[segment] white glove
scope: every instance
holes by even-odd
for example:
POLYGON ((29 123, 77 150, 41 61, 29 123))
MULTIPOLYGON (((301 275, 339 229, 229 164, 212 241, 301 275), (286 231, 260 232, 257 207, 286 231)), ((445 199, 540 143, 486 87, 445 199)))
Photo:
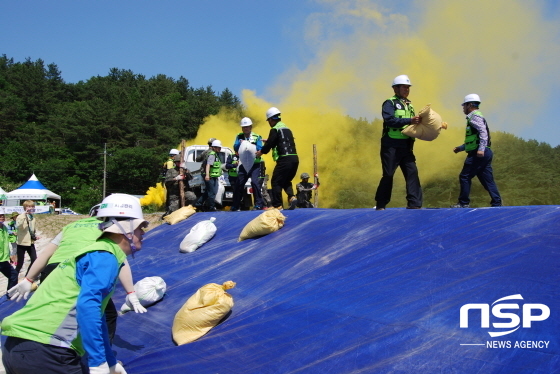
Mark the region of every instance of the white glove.
POLYGON ((147 309, 142 306, 135 292, 132 292, 126 296, 126 300, 127 304, 131 305, 135 312, 138 313, 143 313, 147 312, 147 309))
POLYGON ((92 374, 111 374, 111 371, 109 367, 107 362, 104 362, 104 363, 97 367, 89 367, 89 373, 92 374))
POLYGON ((127 374, 126 370, 123 367, 118 361, 116 364, 116 365, 110 367, 110 373, 113 374, 127 374))
POLYGON ((26 300, 27 300, 32 288, 33 282, 31 282, 28 278, 24 278, 24 280, 23 280, 15 286, 8 290, 8 296, 13 300, 14 298, 16 302, 19 302, 22 298, 26 300))

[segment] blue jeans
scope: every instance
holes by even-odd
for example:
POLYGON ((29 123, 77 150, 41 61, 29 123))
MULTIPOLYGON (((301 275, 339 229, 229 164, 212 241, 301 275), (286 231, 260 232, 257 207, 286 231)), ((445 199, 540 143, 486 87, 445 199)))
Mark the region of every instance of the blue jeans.
POLYGON ((233 201, 233 207, 239 209, 241 204, 241 200, 244 194, 244 186, 248 179, 251 178, 251 186, 253 191, 254 201, 254 206, 262 208, 263 206, 263 200, 261 190, 261 186, 259 183, 259 178, 261 170, 261 166, 260 163, 254 163, 254 164, 248 173, 242 164, 239 168, 237 180, 236 184, 233 201))
POLYGON ((477 157, 477 151, 471 151, 467 153, 463 168, 459 176, 460 190, 460 194, 458 200, 459 204, 466 205, 470 203, 471 180, 476 176, 482 185, 488 192, 491 198, 491 202, 490 203, 492 207, 502 206, 502 203, 500 194, 494 180, 492 167, 493 151, 489 148, 485 149, 484 157, 477 157))

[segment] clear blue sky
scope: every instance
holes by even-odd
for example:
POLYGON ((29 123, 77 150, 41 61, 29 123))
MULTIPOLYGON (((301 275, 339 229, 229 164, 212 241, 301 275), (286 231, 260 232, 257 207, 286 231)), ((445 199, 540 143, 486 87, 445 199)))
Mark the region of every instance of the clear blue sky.
MULTIPOLYGON (((461 53, 446 56, 445 67, 453 67, 470 49, 475 50, 477 45, 492 40, 489 49, 481 49, 482 56, 490 56, 493 45, 504 48, 505 57, 489 57, 476 68, 458 66, 452 79, 446 77, 435 95, 442 96, 440 105, 450 107, 457 123, 462 122, 460 108, 450 106, 467 93, 478 92, 492 104, 495 128, 556 145, 560 145, 560 127, 557 113, 556 89, 560 81, 557 64, 560 53, 560 19, 558 0, 537 0, 531 3, 539 15, 525 24, 528 34, 538 28, 530 42, 523 40, 517 42, 507 28, 514 30, 525 17, 509 20, 492 35, 475 38, 468 32, 459 33, 451 41, 454 27, 461 27, 461 20, 448 19, 458 12, 449 11, 450 16, 440 15, 441 19, 431 18, 435 10, 452 3, 442 0, 410 1, 325 0, 239 1, 144 1, 140 0, 92 1, 25 0, 21 1, 1 1, 0 6, 0 53, 19 61, 29 58, 57 64, 66 82, 74 83, 98 75, 105 76, 113 66, 150 77, 159 73, 173 78, 186 77, 193 87, 211 86, 218 91, 228 88, 240 97, 243 89, 253 89, 258 96, 273 102, 286 91, 277 88, 283 84, 290 86, 290 71, 300 72, 299 79, 312 76, 338 44, 342 50, 356 42, 357 29, 369 33, 372 19, 376 27, 371 29, 371 38, 378 40, 395 36, 393 27, 403 14, 408 20, 407 27, 396 29, 417 44, 430 42, 429 25, 442 22, 441 37, 449 36, 445 42, 461 46, 461 53), (340 9, 344 7, 360 10, 349 16, 340 9), (484 77, 484 83, 471 79, 468 75, 484 77), (523 76, 525 80, 516 85, 516 77, 523 76), (379 21, 377 10, 383 15, 383 21, 379 21), (503 103, 495 98, 504 94, 503 103), (508 43, 513 44, 509 50, 503 46, 508 43), (456 87, 450 87, 457 76, 456 87), (509 74, 500 75, 504 68, 509 74)), ((344 69, 360 71, 365 82, 371 75, 382 74, 382 82, 389 81, 396 75, 417 69, 412 63, 409 69, 365 69, 363 59, 352 61, 352 53, 362 53, 359 45, 344 51, 344 69)), ((486 8, 486 4, 497 3, 476 0, 459 3, 459 13, 479 15, 497 14, 487 22, 494 23, 512 3, 526 4, 522 0, 498 1, 503 5, 486 8)), ((350 115, 371 118, 380 116, 381 101, 391 92, 389 86, 387 91, 368 97, 366 105, 353 98, 346 108, 350 115)), ((465 20, 472 23, 472 30, 482 29, 474 17, 465 20)), ((387 53, 380 49, 377 55, 367 56, 375 64, 376 57, 387 53)), ((423 84, 416 73, 416 89, 420 90, 423 84)), ((446 43, 433 43, 432 52, 446 43)), ((398 50, 401 46, 392 43, 391 48, 398 50)), ((447 50, 441 49, 438 55, 443 56, 447 50)))

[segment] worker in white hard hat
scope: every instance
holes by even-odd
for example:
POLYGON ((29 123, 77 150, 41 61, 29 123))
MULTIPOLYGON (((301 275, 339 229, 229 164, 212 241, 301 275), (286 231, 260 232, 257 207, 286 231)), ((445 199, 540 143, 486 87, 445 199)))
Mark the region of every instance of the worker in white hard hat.
POLYGON ((97 216, 102 220, 99 227, 102 232, 96 242, 77 251, 67 258, 49 275, 48 280, 40 286, 22 309, 2 320, 2 334, 8 337, 2 348, 2 360, 8 373, 82 373, 81 358, 87 351, 89 372, 93 374, 127 373, 117 361, 110 346, 106 323, 103 314, 107 303, 113 292, 119 271, 127 256, 141 250, 144 229, 147 225, 142 213, 139 200, 134 196, 122 194, 114 194, 105 198, 99 208, 97 216))
POLYGON ((413 151, 414 139, 405 135, 401 131, 408 126, 419 124, 421 120, 415 113, 414 107, 408 98, 410 91, 411 83, 408 75, 399 75, 393 80, 392 87, 395 95, 386 100, 382 105, 383 131, 381 141, 381 152, 382 176, 375 197, 377 210, 384 210, 391 199, 393 184, 393 179, 396 169, 400 167, 406 182, 407 209, 418 209, 422 207, 423 199, 416 161, 413 151))
POLYGON ((479 109, 481 101, 479 95, 475 94, 470 94, 465 96, 462 104, 463 112, 467 118, 465 140, 464 144, 453 149, 455 153, 466 151, 467 155, 463 168, 459 176, 460 192, 457 204, 451 205, 452 208, 470 208, 470 198, 471 182, 474 177, 477 176, 482 185, 488 192, 491 198, 490 205, 494 207, 502 206, 502 200, 494 179, 492 165, 493 153, 491 149, 491 137, 487 122, 479 109))
POLYGON ((215 198, 218 190, 219 178, 223 174, 222 165, 226 160, 222 160, 221 151, 222 144, 220 140, 214 140, 211 145, 211 149, 205 162, 203 165, 203 176, 205 183, 205 190, 198 200, 195 206, 202 210, 211 211, 216 211, 215 202, 215 198))
MULTIPOLYGON (((263 210, 264 204, 259 179, 261 171, 261 167, 262 157, 256 157, 253 164, 249 170, 246 169, 244 165, 239 165, 236 185, 234 189, 233 200, 231 211, 239 211, 245 184, 250 177, 254 201, 254 205, 253 210, 263 210)), ((252 120, 245 116, 240 122, 242 132, 236 135, 233 147, 235 152, 239 152, 242 142, 248 142, 255 145, 256 151, 261 151, 263 144, 262 137, 252 131, 252 120)))
POLYGON ((294 194, 292 185, 292 181, 296 174, 299 164, 299 159, 297 154, 295 140, 292 132, 281 120, 281 113, 279 109, 275 107, 270 107, 266 113, 266 119, 271 128, 267 140, 260 151, 257 151, 256 157, 260 157, 272 150, 273 152, 273 158, 276 162, 271 181, 272 189, 272 207, 279 209, 283 209, 282 204, 282 189, 288 194, 289 209, 295 209, 297 203, 297 199, 294 194))
MULTIPOLYGON (((85 247, 96 242, 101 234, 99 227, 99 221, 96 216, 99 208, 101 204, 98 204, 90 209, 89 217, 71 223, 65 226, 61 232, 48 244, 42 249, 35 262, 30 267, 26 276, 21 282, 8 291, 9 297, 17 302, 27 299, 32 289, 33 282, 39 278, 41 285, 45 281, 49 274, 58 267, 61 262, 72 256, 75 252, 79 252, 85 247)), ((135 313, 143 313, 147 311, 140 303, 135 293, 133 285, 132 273, 127 261, 125 261, 119 272, 119 278, 120 282, 127 293, 127 299, 133 306, 135 313)), ((105 311, 106 322, 108 327, 109 336, 111 343, 115 335, 118 313, 112 299, 109 299, 105 311)))

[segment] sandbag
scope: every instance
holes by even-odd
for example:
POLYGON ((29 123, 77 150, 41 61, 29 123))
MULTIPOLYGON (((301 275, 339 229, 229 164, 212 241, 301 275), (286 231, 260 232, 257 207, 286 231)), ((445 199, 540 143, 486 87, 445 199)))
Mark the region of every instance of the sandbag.
POLYGON ((196 212, 195 208, 191 205, 190 205, 183 207, 168 215, 163 218, 166 222, 172 225, 177 223, 189 217, 195 213, 197 213, 196 212))
POLYGON ((248 141, 243 141, 240 145, 238 150, 239 158, 240 165, 242 165, 247 173, 250 171, 254 164, 255 157, 256 151, 256 145, 251 143, 248 141))
POLYGON ((427 141, 432 141, 438 137, 442 128, 447 130, 447 123, 442 121, 441 116, 431 108, 431 104, 427 104, 418 114, 421 119, 421 123, 416 125, 410 125, 400 132, 405 135, 427 141))
MULTIPOLYGON (((146 277, 139 281, 135 283, 134 288, 136 294, 142 306, 147 307, 162 299, 166 291, 166 284, 164 280, 160 277, 156 276, 146 277)), ((122 305, 120 309, 121 313, 125 313, 133 310, 133 306, 128 301, 122 305)))
POLYGON ((251 221, 244 227, 238 239, 238 242, 251 238, 255 237, 269 234, 278 230, 283 227, 286 217, 277 209, 271 209, 267 210, 251 221))
POLYGON ((214 223, 216 217, 213 217, 209 220, 205 220, 198 223, 192 227, 190 231, 185 237, 180 244, 180 252, 184 253, 188 253, 193 252, 198 248, 211 239, 216 233, 217 229, 214 223))
POLYGON ((206 334, 211 329, 217 325, 230 311, 234 304, 232 296, 224 291, 235 287, 235 282, 231 281, 227 281, 221 285, 212 283, 202 286, 194 295, 193 294, 176 314, 173 322, 172 331, 173 339, 177 345, 181 345, 192 342, 206 334))
POLYGON ((222 200, 225 190, 225 180, 223 175, 219 177, 218 182, 218 190, 217 190, 215 198, 214 197, 215 202, 221 205, 222 204, 222 200))

